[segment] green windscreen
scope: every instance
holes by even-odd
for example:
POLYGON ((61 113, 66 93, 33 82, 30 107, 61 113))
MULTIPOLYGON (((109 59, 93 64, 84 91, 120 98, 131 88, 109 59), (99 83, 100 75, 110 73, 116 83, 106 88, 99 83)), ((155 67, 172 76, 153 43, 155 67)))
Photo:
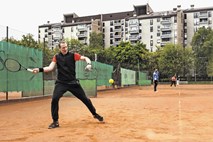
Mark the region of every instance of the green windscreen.
POLYGON ((143 72, 139 72, 139 76, 138 85, 151 85, 151 80, 148 80, 148 78, 147 73, 143 72))
POLYGON ((17 72, 12 72, 6 69, 5 64, 6 59, 10 58, 15 60, 19 62, 23 67, 27 68, 31 68, 38 67, 42 66, 42 51, 33 48, 29 48, 6 42, 0 42, 0 91, 4 92, 13 91, 29 91, 42 90, 43 84, 42 78, 42 74, 36 74, 36 75, 30 72, 25 70, 21 70, 17 72))
POLYGON ((121 68, 121 75, 122 73, 121 81, 121 85, 135 85, 136 83, 136 71, 131 70, 127 69, 121 68))
POLYGON ((95 85, 100 86, 104 85, 108 86, 109 85, 108 81, 111 77, 112 78, 113 67, 114 66, 105 64, 98 62, 92 62, 92 70, 90 71, 85 71, 85 69, 86 63, 83 61, 78 61, 76 64, 76 77, 79 79, 86 79, 91 80, 95 79, 97 80, 97 84, 95 85))

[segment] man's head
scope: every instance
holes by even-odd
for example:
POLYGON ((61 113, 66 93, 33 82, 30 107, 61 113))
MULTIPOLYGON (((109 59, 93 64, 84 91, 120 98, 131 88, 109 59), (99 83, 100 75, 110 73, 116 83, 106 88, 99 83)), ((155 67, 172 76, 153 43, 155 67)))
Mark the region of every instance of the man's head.
POLYGON ((68 51, 67 43, 65 41, 61 41, 59 44, 59 47, 60 51, 62 54, 66 54, 68 51))

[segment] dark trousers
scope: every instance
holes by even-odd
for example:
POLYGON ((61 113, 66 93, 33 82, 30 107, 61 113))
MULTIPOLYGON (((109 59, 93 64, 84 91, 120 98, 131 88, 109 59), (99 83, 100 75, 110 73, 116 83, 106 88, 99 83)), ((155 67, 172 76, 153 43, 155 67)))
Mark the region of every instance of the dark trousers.
POLYGON ((171 85, 170 85, 171 87, 174 83, 175 88, 176 86, 176 81, 171 81, 171 85))
POLYGON ((156 80, 154 80, 154 91, 158 91, 157 90, 158 81, 156 80))
POLYGON ((72 94, 84 103, 92 114, 93 115, 97 114, 96 113, 96 110, 93 105, 91 101, 86 95, 83 89, 80 84, 70 84, 56 83, 55 86, 52 98, 51 107, 51 112, 53 121, 58 121, 59 117, 58 115, 59 107, 59 101, 60 99, 66 91, 70 91, 72 94))

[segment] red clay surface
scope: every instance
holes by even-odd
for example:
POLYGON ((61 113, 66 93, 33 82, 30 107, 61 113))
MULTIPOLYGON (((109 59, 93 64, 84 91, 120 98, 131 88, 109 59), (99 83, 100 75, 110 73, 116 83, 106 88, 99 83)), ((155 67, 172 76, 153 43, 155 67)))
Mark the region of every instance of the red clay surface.
POLYGON ((69 97, 63 97, 60 102, 60 118, 59 122, 61 127, 54 129, 47 129, 49 124, 52 122, 50 114, 50 108, 51 98, 47 99, 18 103, 0 104, 0 142, 213 142, 213 85, 181 85, 175 88, 168 85, 159 85, 157 94, 153 92, 153 86, 141 87, 132 87, 98 92, 98 98, 91 98, 91 99, 98 112, 105 117, 105 123, 100 123, 92 117, 88 110, 78 99, 69 97))

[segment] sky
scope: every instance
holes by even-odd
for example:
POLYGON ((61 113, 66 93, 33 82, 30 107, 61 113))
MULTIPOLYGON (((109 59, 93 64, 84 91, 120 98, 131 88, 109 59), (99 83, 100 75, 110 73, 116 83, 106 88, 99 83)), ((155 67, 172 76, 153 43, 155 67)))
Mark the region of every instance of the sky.
POLYGON ((144 5, 148 3, 154 12, 169 10, 177 7, 177 5, 181 5, 181 9, 187 9, 193 4, 195 8, 206 7, 213 7, 213 0, 58 0, 60 1, 52 0, 4 0, 0 2, 0 38, 6 35, 6 26, 10 27, 9 28, 9 38, 12 35, 21 35, 29 33, 33 35, 36 40, 38 36, 38 26, 45 24, 49 21, 52 23, 57 23, 63 20, 63 14, 75 13, 79 16, 86 16, 100 14, 105 14, 109 13, 129 11, 133 10, 133 5, 144 5))

